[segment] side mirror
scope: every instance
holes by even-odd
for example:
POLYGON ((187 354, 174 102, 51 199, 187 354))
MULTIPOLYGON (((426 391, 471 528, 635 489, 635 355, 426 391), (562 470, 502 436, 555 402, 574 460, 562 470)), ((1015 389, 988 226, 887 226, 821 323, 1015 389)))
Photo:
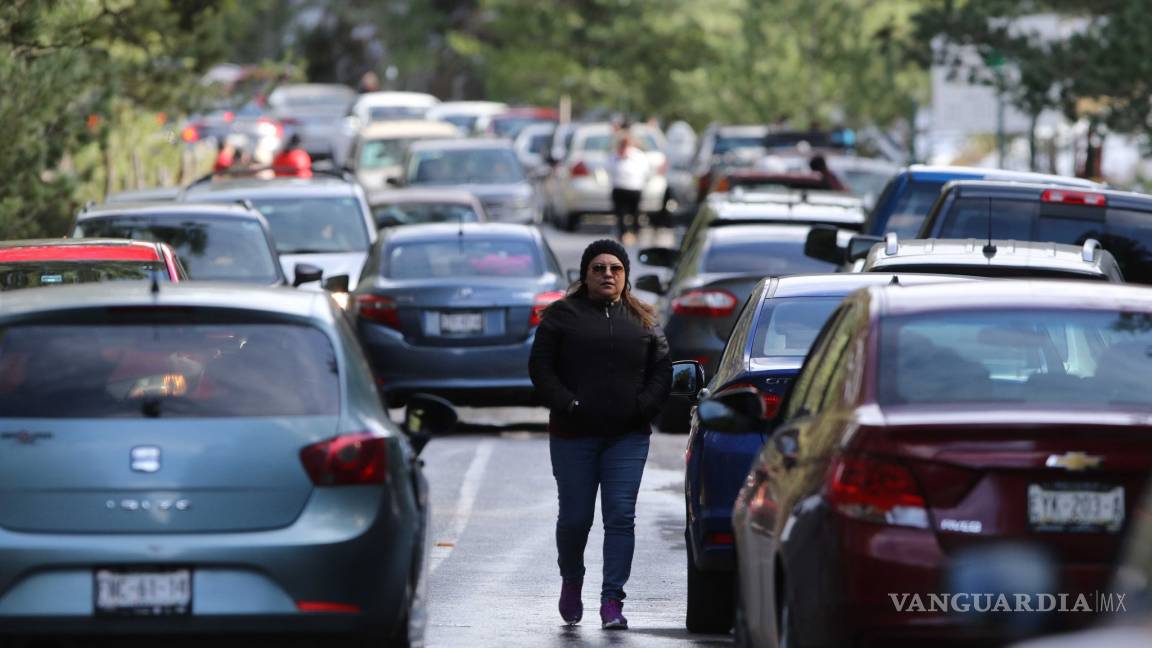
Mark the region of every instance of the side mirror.
POLYGON ((849 262, 866 258, 874 245, 883 242, 883 238, 875 236, 861 234, 852 237, 849 242, 846 257, 849 262))
POLYGON ((690 360, 672 362, 672 382, 671 395, 684 398, 696 399, 705 384, 705 373, 703 368, 698 362, 690 360))
POLYGON ((322 269, 311 264, 305 263, 297 263, 294 269, 294 274, 293 287, 297 287, 302 284, 321 280, 323 273, 322 269))
POLYGON ((735 433, 759 433, 764 427, 763 415, 764 411, 763 400, 758 392, 749 387, 729 391, 702 401, 697 408, 697 415, 701 426, 718 432, 735 433))
POLYGON ((436 396, 425 394, 414 394, 408 400, 403 427, 418 455, 432 437, 445 435, 451 433, 458 423, 458 416, 455 409, 449 401, 436 396))
POLYGON ((640 290, 654 293, 658 295, 662 295, 666 292, 666 288, 658 276, 653 274, 643 275, 637 278, 635 287, 640 290))
POLYGON ((673 268, 678 260, 679 255, 679 251, 669 248, 654 247, 641 249, 637 256, 638 260, 642 263, 651 266, 673 268))
POLYGON ((327 291, 339 293, 345 293, 349 292, 349 287, 350 277, 346 274, 331 276, 323 281, 322 286, 327 291))
POLYGON ((566 274, 567 278, 570 284, 578 282, 581 278, 578 269, 567 269, 566 274))
POLYGON ((838 231, 836 227, 824 225, 814 225, 809 232, 805 241, 804 254, 808 257, 839 265, 845 261, 844 251, 838 246, 838 231))
POLYGON ((402 186, 402 180, 398 177, 389 177, 386 181, 386 185, 394 187, 398 187, 402 186))

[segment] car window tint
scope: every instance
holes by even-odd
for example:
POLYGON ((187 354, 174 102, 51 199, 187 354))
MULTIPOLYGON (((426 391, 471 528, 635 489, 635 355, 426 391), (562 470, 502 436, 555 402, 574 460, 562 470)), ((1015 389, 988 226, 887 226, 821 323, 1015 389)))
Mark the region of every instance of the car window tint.
POLYGON ((178 218, 146 219, 124 217, 86 219, 80 222, 73 233, 74 238, 123 238, 162 242, 171 246, 191 279, 202 280, 271 284, 279 280, 278 261, 259 222, 252 219, 229 219, 219 218, 182 221, 178 218))
POLYGON ((1090 405, 1105 407, 1121 404, 1152 408, 1152 392, 1146 388, 1152 377, 1152 318, 1148 314, 1112 311, 1022 310, 986 310, 892 317, 884 324, 881 340, 880 399, 882 403, 901 404, 980 402, 1035 403, 1090 405))
POLYGON ((371 122, 382 121, 408 119, 422 119, 427 111, 428 107, 402 106, 377 106, 368 108, 368 115, 371 122))
POLYGON ((1107 214, 1108 237, 1099 240, 1116 259, 1124 274, 1126 281, 1135 283, 1152 284, 1152 212, 1136 210, 1109 208, 1107 214))
POLYGON ((910 183, 907 189, 898 199, 885 223, 878 223, 880 233, 895 232, 901 237, 909 238, 915 237, 931 208, 939 196, 944 181, 915 181, 910 183))
POLYGON ((159 261, 151 262, 129 261, 108 261, 87 260, 78 262, 60 261, 0 262, 0 291, 46 286, 128 280, 149 280, 154 277, 161 282, 169 282, 169 276, 165 264, 159 261))
POLYGON ((806 409, 816 375, 816 368, 827 354, 833 334, 837 330, 847 311, 847 305, 842 305, 834 313, 818 336, 809 354, 806 358, 802 369, 795 381, 793 389, 789 395, 783 411, 782 422, 797 416, 802 413, 811 414, 811 410, 806 409))
POLYGON ((827 343, 819 360, 812 368, 811 384, 801 406, 810 413, 815 414, 822 410, 826 394, 839 366, 841 356, 844 352, 854 331, 859 305, 849 304, 834 328, 828 334, 827 343))
POLYGON ((935 236, 939 238, 987 238, 990 231, 993 239, 1036 240, 1056 240, 1054 239, 1032 239, 1033 224, 1037 213, 1037 203, 1033 201, 974 198, 962 198, 952 202, 935 236))
POLYGON ((359 169, 369 169, 401 165, 407 146, 415 139, 411 138, 398 138, 394 139, 380 139, 363 141, 359 157, 359 169))
POLYGON ((296 198, 272 199, 263 198, 253 201, 256 207, 268 220, 279 254, 358 252, 367 251, 370 244, 359 202, 354 197, 333 197, 329 198, 300 197, 296 198))
POLYGON ((804 254, 804 240, 743 240, 735 241, 712 242, 703 260, 702 272, 713 273, 741 272, 758 273, 767 276, 776 276, 792 274, 834 272, 837 265, 815 259, 804 254))
POLYGON ((407 172, 408 183, 416 185, 435 184, 479 184, 512 183, 524 181, 524 175, 519 161, 511 150, 501 148, 497 149, 434 150, 423 150, 415 152, 411 155, 407 172))
POLYGON ((717 376, 733 374, 744 370, 744 353, 747 348, 753 321, 764 290, 762 286, 753 290, 743 305, 740 310, 721 356, 717 371, 717 376))
POLYGON ((393 245, 388 254, 385 275, 395 279, 416 279, 454 277, 533 277, 541 274, 540 262, 534 245, 530 241, 510 240, 486 240, 482 239, 454 240, 414 242, 393 245))
POLYGON ((300 325, 267 323, 259 324, 217 324, 15 325, 0 330, 0 410, 5 416, 23 418, 133 418, 291 416, 334 415, 339 413, 339 383, 335 354, 327 336, 317 329, 300 325))
POLYGON ((437 223, 444 222, 479 222, 479 217, 472 207, 464 204, 446 203, 399 203, 372 206, 373 212, 378 221, 382 217, 389 217, 399 224, 437 223))
POLYGON ((752 357, 805 357, 820 331, 842 300, 840 297, 799 297, 774 299, 765 301, 753 339, 752 357))

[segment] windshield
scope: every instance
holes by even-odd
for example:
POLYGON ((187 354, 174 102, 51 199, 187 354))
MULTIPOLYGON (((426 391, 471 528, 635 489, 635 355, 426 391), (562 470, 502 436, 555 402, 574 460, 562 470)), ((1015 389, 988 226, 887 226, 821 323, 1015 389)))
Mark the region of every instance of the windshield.
POLYGON ((1021 310, 958 311, 886 318, 881 327, 880 367, 878 373, 881 403, 893 404, 950 403, 978 402, 1070 404, 1102 406, 1127 405, 1152 408, 1152 390, 1147 389, 1152 373, 1152 318, 1149 314, 1112 311, 1056 310, 1021 310))
POLYGON ((353 197, 261 199, 253 201, 256 207, 267 219, 279 254, 337 253, 344 252, 365 252, 370 246, 367 230, 358 201, 353 197))
POLYGON ((702 272, 715 273, 740 272, 774 276, 805 273, 822 273, 835 271, 836 265, 809 257, 804 254, 804 241, 796 241, 754 240, 714 244, 710 247, 703 261, 702 272))
POLYGON ((460 114, 462 115, 443 115, 438 118, 439 121, 447 122, 455 126, 463 132, 470 132, 474 129, 475 125, 478 120, 478 116, 460 114))
POLYGON ((540 262, 534 245, 527 240, 460 240, 417 242, 396 245, 391 248, 384 271, 386 276, 397 279, 414 279, 487 276, 492 277, 534 277, 542 274, 540 262))
POLYGON ((382 139, 363 141, 359 162, 360 169, 371 169, 398 166, 402 164, 403 157, 408 145, 417 138, 398 138, 394 139, 382 139))
POLYGON ((0 262, 0 291, 5 291, 43 286, 125 280, 149 280, 154 276, 158 281, 165 282, 170 280, 165 264, 159 261, 148 262, 134 261, 108 261, 86 260, 84 261, 48 261, 0 262))
POLYGON ((520 163, 512 151, 502 148, 486 149, 434 150, 423 150, 414 153, 409 161, 407 178, 410 184, 422 185, 427 184, 494 184, 524 182, 524 175, 520 163))
POLYGON ((994 238, 1062 243, 1080 246, 1090 237, 1097 240, 1114 256, 1128 282, 1147 284, 1152 283, 1152 213, 1135 210, 1043 202, 1036 200, 966 198, 953 201, 946 214, 941 214, 940 222, 935 228, 940 238, 961 238, 986 237, 990 225, 994 238))
POLYGON ((420 106, 377 106, 368 108, 369 120, 374 122, 381 121, 409 119, 422 119, 428 110, 428 107, 420 106))
POLYGON ((339 390, 337 364, 333 348, 325 334, 311 327, 286 324, 133 324, 99 325, 88 323, 73 325, 20 325, 0 330, 0 412, 9 417, 62 418, 234 417, 334 415, 339 413, 339 390))
POLYGON ((827 320, 843 299, 839 297, 781 298, 766 301, 753 336, 752 357, 804 357, 827 320))
MULTIPOLYGON (((917 181, 910 184, 889 213, 886 220, 878 213, 878 222, 874 224, 873 231, 880 233, 895 232, 902 238, 914 238, 939 195, 944 182, 940 181, 917 181)), ((884 208, 882 203, 878 208, 884 208)))
POLYGON ((555 123, 555 120, 544 118, 525 116, 523 117, 497 117, 492 120, 492 129, 495 136, 503 138, 514 138, 526 127, 533 124, 546 123, 555 123))
POLYGON ((455 222, 480 222, 480 217, 470 205, 456 203, 401 203, 389 205, 378 205, 373 207, 374 216, 378 224, 384 226, 424 223, 455 222))
POLYGON ((166 218, 162 221, 132 218, 100 218, 81 221, 73 233, 73 238, 124 238, 163 242, 171 246, 183 265, 190 279, 268 284, 279 281, 278 262, 259 223, 248 219, 206 219, 182 221, 176 218, 166 218))

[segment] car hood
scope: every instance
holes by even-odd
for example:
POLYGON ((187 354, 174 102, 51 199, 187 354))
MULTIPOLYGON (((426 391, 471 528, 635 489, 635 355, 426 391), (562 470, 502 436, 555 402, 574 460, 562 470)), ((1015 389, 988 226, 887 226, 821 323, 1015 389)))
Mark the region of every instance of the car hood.
MULTIPOLYGON (((349 285, 352 289, 358 284, 361 272, 367 257, 367 252, 342 252, 338 253, 286 254, 280 255, 280 262, 290 284, 295 275, 294 271, 297 263, 305 263, 317 266, 323 270, 323 280, 334 276, 345 274, 349 275, 349 285)), ((302 285, 304 289, 320 290, 320 281, 302 285)))

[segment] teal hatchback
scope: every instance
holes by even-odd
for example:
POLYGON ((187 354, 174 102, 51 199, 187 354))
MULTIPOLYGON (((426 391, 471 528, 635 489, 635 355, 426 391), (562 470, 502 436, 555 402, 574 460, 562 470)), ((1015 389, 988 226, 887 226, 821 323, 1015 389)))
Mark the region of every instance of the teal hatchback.
POLYGON ((427 496, 416 453, 426 440, 390 422, 347 318, 326 294, 274 288, 186 284, 40 288, 16 292, 0 301, 0 626, 6 634, 55 635, 252 632, 332 633, 325 645, 344 639, 417 643, 422 635, 427 496))

